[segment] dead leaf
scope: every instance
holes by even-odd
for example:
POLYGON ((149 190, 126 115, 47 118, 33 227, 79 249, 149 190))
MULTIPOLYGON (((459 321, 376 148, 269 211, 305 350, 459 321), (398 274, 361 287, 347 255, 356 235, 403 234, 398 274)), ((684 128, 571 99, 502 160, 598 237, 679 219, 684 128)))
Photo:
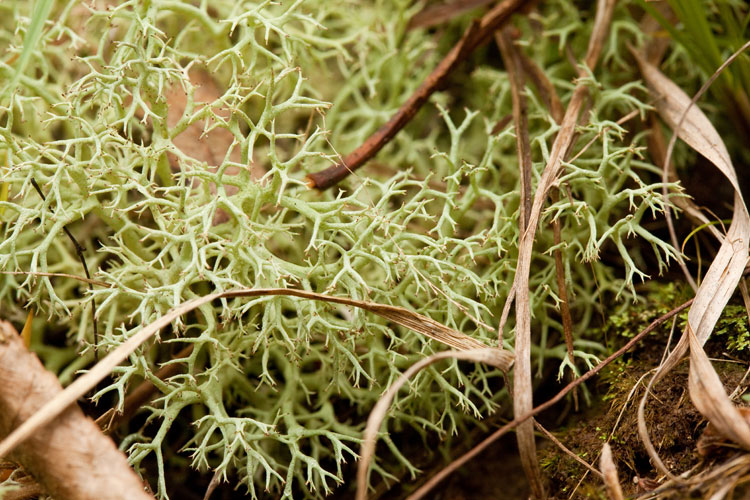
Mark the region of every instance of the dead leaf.
MULTIPOLYGON (((702 347, 710 335, 716 322, 737 286, 749 257, 748 248, 750 240, 750 217, 741 194, 735 170, 723 141, 709 120, 694 103, 700 93, 692 100, 677 86, 641 55, 634 51, 643 76, 656 100, 656 108, 660 115, 681 139, 712 162, 735 188, 733 219, 719 250, 696 293, 695 300, 688 314, 688 324, 678 344, 662 364, 649 384, 649 388, 676 365, 689 348, 690 354, 689 391, 696 408, 715 426, 718 431, 746 449, 750 449, 750 426, 737 408, 729 399, 719 378, 702 347)), ((648 388, 639 406, 638 419, 639 433, 653 461, 662 473, 674 478, 661 461, 649 437, 645 422, 643 409, 649 392, 648 388)), ((674 137, 666 154, 668 160, 674 143, 674 137)), ((717 72, 726 67, 726 62, 717 72)))
MULTIPOLYGON (((184 154, 209 166, 209 170, 215 173, 220 165, 226 160, 236 164, 241 163, 241 153, 239 145, 234 145, 235 138, 231 131, 221 126, 216 126, 214 118, 208 120, 200 119, 193 122, 182 132, 172 139, 172 143, 184 154)), ((193 67, 188 73, 190 84, 194 89, 192 99, 195 106, 193 113, 205 106, 215 103, 222 97, 222 93, 213 78, 205 70, 193 67)), ((164 96, 168 104, 167 121, 168 126, 171 130, 185 115, 188 105, 188 95, 180 84, 176 83, 167 89, 164 96)), ((218 118, 227 121, 232 117, 229 108, 213 106, 212 111, 218 118)), ((249 168, 252 179, 259 179, 266 173, 257 162, 252 162, 249 168)), ((167 156, 172 170, 182 170, 178 156, 169 152, 167 156)), ((229 216, 220 208, 214 216, 213 225, 228 221, 229 216)), ((235 176, 241 169, 231 164, 224 171, 225 176, 235 176)), ((237 192, 238 188, 232 185, 225 185, 224 189, 229 197, 237 192)), ((216 194, 217 190, 215 183, 209 183, 210 194, 216 194)))
MULTIPOLYGON (((127 459, 112 440, 102 434, 94 422, 76 405, 66 405, 65 411, 57 413, 54 424, 37 430, 7 457, 20 465, 43 487, 45 493, 55 498, 74 500, 88 500, 114 498, 127 498, 137 500, 154 499, 143 490, 143 482, 128 464, 127 459)), ((17 430, 19 423, 28 421, 48 402, 65 393, 55 375, 45 369, 40 360, 24 346, 23 341, 9 322, 0 321, 0 428, 0 436, 10 435, 17 430)), ((38 491, 38 485, 28 483, 25 493, 38 491)))

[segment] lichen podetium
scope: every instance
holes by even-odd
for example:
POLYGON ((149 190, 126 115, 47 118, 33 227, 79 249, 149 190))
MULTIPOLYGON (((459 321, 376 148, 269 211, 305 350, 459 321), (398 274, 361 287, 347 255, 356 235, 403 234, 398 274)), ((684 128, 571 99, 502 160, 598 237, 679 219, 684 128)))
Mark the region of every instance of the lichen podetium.
MULTIPOLYGON (((407 29, 409 19, 421 7, 405 0, 260 2, 225 0, 193 3, 170 0, 99 2, 57 1, 18 88, 0 103, 0 146, 9 153, 3 176, 13 196, 0 204, 3 238, 0 244, 0 270, 83 274, 74 249, 60 231, 67 226, 83 245, 93 277, 111 284, 88 293, 81 284, 64 278, 0 275, 2 314, 17 320, 28 303, 50 320, 47 330, 64 330, 69 346, 37 346, 46 363, 66 382, 92 361, 93 331, 87 303, 96 298, 101 350, 106 352, 177 304, 206 293, 237 287, 292 287, 407 307, 491 345, 497 342, 496 326, 513 279, 518 240, 518 175, 513 127, 492 131, 511 108, 509 82, 489 49, 481 49, 370 164, 329 192, 308 190, 304 175, 335 163, 387 120, 455 41, 469 20, 465 15, 445 23, 439 40, 427 29, 407 29), (230 131, 233 142, 215 167, 175 146, 175 139, 196 123, 230 131), (221 91, 219 99, 200 104, 190 69, 207 70, 221 91), (186 93, 184 114, 171 124, 169 89, 186 93), (47 194, 45 203, 30 186, 33 178, 47 194)), ((409 364, 442 347, 427 339, 359 310, 285 297, 221 300, 185 317, 115 372, 113 382, 94 397, 116 394, 115 403, 142 378, 155 383, 160 396, 143 410, 150 425, 131 428, 121 443, 136 470, 155 456, 160 497, 170 489, 165 450, 178 448, 196 469, 218 471, 256 497, 265 493, 286 498, 323 497, 343 482, 343 463, 353 461, 366 415, 380 394, 409 364), (171 343, 195 345, 180 373, 162 382, 153 373, 170 358, 171 343)), ((591 363, 604 347, 586 335, 601 299, 634 296, 633 279, 645 277, 641 256, 628 239, 633 235, 652 246, 660 267, 677 253, 641 224, 648 213, 663 210, 658 169, 639 156, 644 136, 614 122, 629 111, 646 109, 646 92, 620 60, 638 32, 624 1, 617 9, 601 72, 585 77, 591 96, 590 120, 581 130, 575 151, 599 134, 591 147, 566 167, 560 201, 549 204, 542 225, 560 219, 578 360, 591 363), (604 244, 621 257, 625 270, 597 261, 604 244)), ((422 373, 396 401, 391 430, 437 433, 449 447, 451 437, 508 402, 499 371, 450 363, 422 373)), ((544 70, 566 103, 577 71, 566 59, 564 47, 583 55, 593 11, 578 11, 570 1, 541 3, 533 19, 517 17, 524 52, 544 70)), ((560 363, 566 355, 558 309, 551 231, 539 230, 531 276, 535 364, 560 363)), ((539 96, 527 91, 534 175, 538 177, 557 127, 539 96)), ((0 38, 9 46, 4 59, 20 51, 31 2, 10 0, 1 4, 0 38)), ((417 473, 396 439, 383 439, 393 460, 375 462, 373 481, 417 473)), ((0 63, 3 79, 14 73, 12 64, 0 63)), ((512 331, 504 341, 512 349, 512 331)))

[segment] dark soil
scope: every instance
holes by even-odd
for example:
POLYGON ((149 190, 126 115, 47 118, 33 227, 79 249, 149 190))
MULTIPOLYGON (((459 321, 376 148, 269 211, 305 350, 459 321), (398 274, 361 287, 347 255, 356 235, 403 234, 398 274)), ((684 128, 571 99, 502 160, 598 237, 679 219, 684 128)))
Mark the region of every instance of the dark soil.
MULTIPOLYGON (((598 402, 583 412, 569 417, 563 426, 554 432, 561 442, 580 457, 598 469, 600 452, 605 441, 610 443, 625 496, 643 494, 657 487, 662 479, 652 464, 638 434, 637 419, 637 407, 651 376, 642 376, 660 364, 671 325, 664 325, 660 330, 646 340, 634 351, 608 367, 598 379, 592 400, 598 402)), ((693 405, 688 392, 688 360, 686 359, 656 385, 645 407, 645 417, 652 442, 666 467, 675 474, 709 465, 707 458, 713 463, 727 457, 728 449, 713 457, 702 457, 698 452, 696 446, 706 426, 706 421, 693 405)), ((539 450, 540 459, 551 496, 558 499, 581 498, 606 498, 601 480, 555 446, 551 444, 539 450)), ((726 338, 712 338, 706 346, 708 352, 728 394, 736 389, 748 367, 747 353, 726 352, 726 338)), ((679 321, 675 336, 680 332, 679 321)))

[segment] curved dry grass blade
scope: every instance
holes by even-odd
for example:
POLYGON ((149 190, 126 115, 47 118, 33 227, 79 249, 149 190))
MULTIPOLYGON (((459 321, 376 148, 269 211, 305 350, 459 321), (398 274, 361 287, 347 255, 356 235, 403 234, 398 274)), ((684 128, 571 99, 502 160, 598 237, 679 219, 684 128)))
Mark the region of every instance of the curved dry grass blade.
MULTIPOLYGON (((654 104, 659 114, 672 129, 677 131, 676 135, 714 164, 729 179, 736 191, 740 191, 736 174, 723 141, 711 122, 699 108, 693 105, 694 101, 678 86, 663 74, 654 66, 646 61, 637 51, 632 51, 640 67, 641 72, 656 100, 654 104)), ((673 147, 669 147, 665 164, 671 160, 671 151, 673 147)), ((750 46, 749 42, 740 50, 750 46)), ((671 140, 670 145, 675 141, 671 140)))
MULTIPOLYGON (((714 164, 735 188, 733 220, 718 252, 696 294, 695 301, 688 315, 688 325, 675 349, 661 365, 649 386, 653 385, 676 364, 689 348, 690 352, 689 386, 691 398, 696 407, 720 432, 746 449, 750 449, 750 427, 729 399, 719 378, 702 348, 711 333, 716 322, 740 280, 749 256, 748 248, 750 241, 750 217, 740 191, 736 173, 723 141, 709 120, 695 104, 697 100, 721 71, 744 50, 750 46, 749 41, 722 65, 691 100, 681 89, 635 51, 637 61, 651 91, 659 97, 656 103, 657 110, 662 117, 675 131, 668 147, 665 164, 669 164, 676 137, 679 137, 714 164)), ((661 472, 673 477, 658 457, 648 435, 643 413, 639 408, 638 423, 639 433, 652 459, 661 472)), ((645 406, 646 392, 640 406, 645 406)))
POLYGON ((628 351, 647 335, 663 323, 678 314, 692 305, 692 299, 677 307, 655 320, 618 350, 605 359, 595 367, 568 384, 552 398, 536 407, 531 411, 521 416, 517 416, 514 420, 502 426, 476 446, 441 470, 407 498, 407 500, 419 500, 425 497, 440 482, 466 463, 478 455, 498 439, 516 426, 525 421, 552 407, 564 398, 568 393, 594 376, 605 367, 628 351))
POLYGON ((624 500, 623 493, 619 482, 617 470, 612 457, 612 452, 609 443, 605 443, 603 446, 600 461, 600 467, 603 478, 610 500, 624 500))
MULTIPOLYGON (((516 330, 514 384, 513 398, 515 415, 522 415, 531 411, 533 406, 531 375, 531 320, 529 290, 529 276, 534 237, 547 195, 562 170, 562 161, 574 138, 578 117, 588 94, 587 89, 582 83, 576 86, 554 142, 546 165, 535 193, 528 225, 525 231, 521 234, 517 267, 514 281, 516 288, 516 330)), ((517 428, 517 440, 522 464, 534 496, 540 498, 545 496, 536 455, 533 422, 524 422, 517 428)), ((587 66, 593 71, 601 51, 604 39, 608 31, 615 0, 599 0, 597 4, 597 13, 585 60, 587 66)))
POLYGON ((428 366, 438 361, 449 358, 489 364, 495 366, 496 359, 495 354, 496 349, 490 348, 485 348, 465 351, 447 351, 434 354, 410 366, 382 395, 370 413, 364 433, 360 454, 357 473, 357 483, 356 500, 365 500, 367 496, 367 487, 369 468, 375 449, 377 434, 382 424, 388 410, 397 392, 417 373, 428 366))
POLYGON ((270 288, 272 289, 237 289, 212 294, 185 302, 142 329, 119 346, 98 363, 88 372, 81 376, 6 437, 0 444, 0 457, 5 456, 19 444, 30 436, 38 428, 47 424, 74 402, 93 388, 143 343, 178 317, 214 300, 224 298, 270 296, 292 296, 358 307, 373 313, 461 351, 480 349, 490 349, 493 355, 486 362, 506 372, 513 363, 512 355, 507 351, 495 348, 489 348, 481 342, 460 332, 449 328, 427 317, 400 307, 367 302, 341 297, 336 297, 302 290, 270 288))

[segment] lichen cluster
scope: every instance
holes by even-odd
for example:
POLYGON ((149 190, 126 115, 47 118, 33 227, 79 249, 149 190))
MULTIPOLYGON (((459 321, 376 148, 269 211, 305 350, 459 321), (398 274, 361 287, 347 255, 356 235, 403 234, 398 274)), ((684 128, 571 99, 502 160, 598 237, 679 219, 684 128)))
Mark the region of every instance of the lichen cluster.
MULTIPOLYGON (((291 287, 406 307, 494 345, 499 318, 513 279, 518 240, 519 178, 513 128, 493 129, 512 110, 509 83, 495 47, 481 48, 374 161, 334 189, 320 193, 307 188, 305 175, 335 163, 386 121, 458 38, 469 17, 461 16, 436 30, 408 29, 409 18, 423 6, 405 1, 352 2, 315 0, 291 2, 136 0, 56 3, 20 85, 0 103, 0 168, 11 195, 1 203, 0 270, 83 274, 74 248, 61 231, 66 226, 82 244, 94 277, 111 285, 92 291, 70 278, 0 275, 2 314, 19 320, 27 306, 37 310, 37 329, 65 328, 70 348, 34 344, 65 382, 93 362, 95 339, 104 353, 176 305, 206 293, 238 287, 291 287), (195 124, 230 131, 233 141, 215 167, 175 146, 175 139, 195 124), (208 105, 196 102, 191 70, 208 72, 222 93, 208 105), (170 123, 168 90, 177 88, 187 95, 184 115, 170 123), (93 336, 91 301, 96 301, 99 338, 93 336), (47 196, 44 203, 30 183, 34 178, 47 196)), ((112 384, 98 392, 123 394, 141 379, 153 381, 161 394, 146 410, 151 425, 133 429, 121 443, 136 468, 152 453, 159 463, 158 494, 165 498, 169 483, 163 464, 169 431, 177 419, 193 423, 194 435, 178 445, 193 467, 216 470, 257 497, 264 491, 287 498, 323 496, 342 482, 342 464, 354 460, 365 416, 384 388, 410 364, 442 346, 359 310, 290 298, 267 297, 219 301, 185 317, 117 370, 112 384), (162 382, 152 374, 166 361, 184 364, 182 373, 162 382), (170 343, 195 346, 188 358, 170 360, 170 343)), ((643 220, 663 209, 659 170, 640 156, 645 134, 614 122, 633 109, 646 110, 646 92, 624 65, 625 44, 639 36, 625 4, 617 8, 602 71, 586 77, 592 101, 573 155, 593 139, 592 145, 565 169, 558 201, 549 204, 536 243, 531 282, 536 367, 565 360, 550 221, 561 220, 566 281, 575 323, 575 356, 589 364, 604 347, 586 334, 601 301, 633 296, 633 279, 644 277, 645 261, 633 241, 648 242, 661 265, 676 252, 646 228, 643 220), (603 247, 624 263, 622 269, 598 261, 603 247)), ((449 437, 507 402, 499 371, 451 362, 424 371, 396 401, 390 420, 391 430, 409 426, 449 437)), ((517 19, 522 49, 545 71, 566 103, 578 72, 565 53, 583 55, 593 14, 568 2, 542 3, 532 16, 517 19)), ((31 1, 2 2, 0 76, 10 79, 29 24, 31 1)), ((535 180, 543 167, 557 126, 538 96, 529 88, 529 126, 535 180)), ((395 461, 374 465, 380 477, 394 477, 415 470, 394 439, 382 438, 395 461)), ((505 328, 504 345, 513 348, 512 328, 505 328)))

